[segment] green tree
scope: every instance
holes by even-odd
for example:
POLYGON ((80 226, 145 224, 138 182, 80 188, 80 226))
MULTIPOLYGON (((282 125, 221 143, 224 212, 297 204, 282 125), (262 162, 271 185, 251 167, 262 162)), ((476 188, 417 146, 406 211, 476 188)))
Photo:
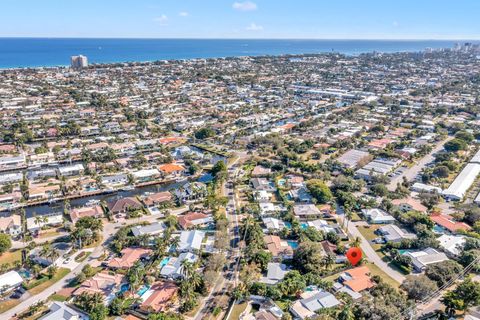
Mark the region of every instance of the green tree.
POLYGON ((2 233, 0 233, 0 255, 9 250, 10 250, 12 246, 12 242, 10 236, 6 234, 2 233))
POLYGON ((322 181, 318 179, 313 179, 308 181, 307 182, 307 187, 312 196, 320 203, 326 203, 332 200, 333 199, 333 195, 331 191, 327 185, 322 181))
POLYGON ((422 299, 430 293, 438 289, 436 282, 435 282, 424 275, 415 276, 409 275, 402 284, 401 288, 406 291, 409 298, 418 301, 422 299))

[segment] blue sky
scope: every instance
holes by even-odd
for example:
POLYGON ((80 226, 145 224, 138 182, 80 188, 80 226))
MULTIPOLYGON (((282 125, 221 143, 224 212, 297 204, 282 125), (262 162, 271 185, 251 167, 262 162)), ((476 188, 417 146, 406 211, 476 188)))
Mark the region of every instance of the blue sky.
POLYGON ((130 38, 308 38, 331 39, 480 39, 480 0, 254 0, 248 1, 208 0, 0 0, 0 37, 107 37, 130 38))

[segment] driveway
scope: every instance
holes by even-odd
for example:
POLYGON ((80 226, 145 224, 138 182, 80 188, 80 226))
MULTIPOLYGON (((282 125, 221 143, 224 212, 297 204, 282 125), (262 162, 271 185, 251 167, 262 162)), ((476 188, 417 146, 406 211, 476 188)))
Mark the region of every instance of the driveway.
MULTIPOLYGON (((358 237, 362 240, 360 247, 370 262, 374 263, 376 265, 393 279, 399 283, 401 283, 405 280, 405 276, 392 268, 385 262, 381 259, 365 237, 361 234, 357 227, 355 222, 348 222, 348 231, 350 235, 354 237, 358 237)), ((342 219, 345 216, 341 215, 342 219)))
POLYGON ((389 191, 395 191, 398 183, 402 182, 404 176, 408 181, 412 181, 416 176, 418 174, 423 170, 423 168, 434 160, 434 154, 442 150, 445 143, 454 138, 452 137, 447 137, 447 138, 437 143, 437 145, 433 148, 431 152, 424 156, 422 159, 418 160, 416 164, 411 167, 407 169, 400 175, 393 177, 387 187, 389 191))

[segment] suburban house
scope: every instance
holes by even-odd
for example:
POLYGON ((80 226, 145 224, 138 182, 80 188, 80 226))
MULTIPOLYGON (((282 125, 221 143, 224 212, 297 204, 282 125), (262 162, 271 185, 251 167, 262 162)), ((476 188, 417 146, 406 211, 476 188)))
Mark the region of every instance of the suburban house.
POLYGON ((424 213, 428 212, 428 208, 421 204, 421 202, 411 197, 405 197, 407 198, 399 199, 395 199, 391 201, 392 204, 400 209, 401 211, 406 212, 414 210, 414 211, 418 211, 424 213))
POLYGON ((29 259, 32 261, 45 267, 47 267, 56 262, 57 259, 62 256, 71 252, 72 248, 71 243, 61 242, 57 242, 52 244, 52 249, 57 253, 57 257, 47 257, 42 255, 42 247, 36 247, 29 252, 29 259))
POLYGON ((267 179, 265 178, 252 178, 251 181, 253 188, 258 191, 261 190, 269 191, 270 192, 274 192, 276 189, 274 184, 267 179))
POLYGON ((172 195, 170 192, 166 191, 164 192, 155 193, 150 195, 149 195, 143 199, 144 204, 149 207, 156 206, 164 203, 169 202, 172 200, 172 195))
POLYGON ((22 226, 21 219, 20 215, 14 215, 16 214, 6 217, 0 217, 0 232, 8 234, 12 237, 16 237, 22 233, 22 226))
POLYGON ((75 176, 83 174, 84 170, 84 168, 83 164, 74 164, 76 165, 72 165, 60 167, 56 170, 58 170, 58 176, 75 176))
POLYGON ((374 284, 370 277, 370 271, 367 266, 355 267, 357 268, 350 269, 341 274, 339 279, 342 284, 346 287, 355 292, 360 292, 367 289, 372 288, 374 284))
POLYGON ((147 225, 138 225, 131 228, 132 233, 135 237, 144 236, 149 235, 147 236, 152 236, 161 234, 166 229, 166 225, 162 222, 154 222, 154 223, 147 225))
POLYGON ((213 217, 210 215, 205 214, 200 212, 191 212, 184 215, 178 216, 178 223, 182 229, 186 230, 188 229, 202 227, 206 227, 214 222, 213 217))
POLYGON ((264 238, 267 248, 270 253, 272 253, 273 257, 279 257, 284 259, 288 259, 292 257, 293 255, 293 250, 291 246, 289 245, 287 241, 283 240, 279 237, 274 235, 265 235, 264 238))
POLYGON ((1 275, 0 276, 0 291, 3 295, 4 294, 13 290, 21 286, 23 282, 23 279, 17 271, 12 270, 1 275))
POLYGON ((458 256, 462 251, 465 245, 466 241, 466 237, 461 235, 449 235, 445 234, 437 238, 437 239, 440 245, 446 252, 452 256, 458 256))
POLYGON ((376 233, 382 236, 386 243, 387 242, 400 242, 405 239, 415 239, 417 235, 407 232, 406 230, 402 229, 397 226, 393 224, 389 224, 387 225, 380 227, 382 228, 377 229, 376 233))
POLYGON ((168 164, 165 164, 158 166, 158 168, 165 178, 175 178, 183 175, 185 171, 184 167, 180 165, 172 163, 168 164))
POLYGON ((198 256, 192 253, 188 252, 184 252, 177 257, 168 257, 168 262, 162 266, 162 262, 160 265, 161 269, 160 270, 160 275, 163 277, 173 279, 178 279, 183 277, 183 267, 182 265, 184 261, 187 261, 193 263, 198 260, 198 256))
POLYGON ((152 250, 140 248, 126 248, 121 251, 121 257, 111 259, 108 263, 108 267, 115 269, 126 269, 131 267, 138 261, 142 259, 149 259, 152 252, 152 250))
POLYGON ((101 272, 86 280, 73 292, 73 296, 77 296, 83 293, 93 294, 100 293, 105 299, 104 303, 107 305, 112 301, 116 294, 120 289, 120 287, 123 282, 124 276, 120 274, 116 274, 112 275, 106 272, 101 272))
POLYGON ((270 231, 277 232, 282 230, 288 226, 285 222, 276 218, 270 217, 264 217, 263 219, 262 217, 263 224, 264 224, 266 228, 266 232, 270 231))
POLYGON ((177 247, 177 251, 182 252, 191 252, 195 250, 200 250, 202 245, 203 239, 204 239, 206 234, 204 231, 197 230, 194 230, 190 231, 182 231, 180 234, 180 241, 177 247))
POLYGON ((79 309, 74 309, 70 307, 64 302, 58 302, 54 301, 51 305, 47 314, 39 318, 39 320, 88 320, 89 316, 77 310, 79 309))
POLYGON ((108 208, 112 214, 116 214, 125 213, 129 211, 130 210, 137 210, 143 208, 143 206, 136 198, 132 197, 125 197, 108 203, 108 208))
POLYGON ((313 204, 298 204, 293 207, 293 208, 295 216, 301 221, 314 220, 322 218, 325 215, 313 204))
POLYGON ((251 174, 252 177, 262 177, 267 176, 271 174, 271 170, 272 169, 264 167, 259 165, 256 166, 255 166, 251 174))
POLYGON ((362 209, 362 212, 369 222, 373 224, 387 224, 395 222, 396 220, 395 218, 386 212, 378 208, 373 208, 371 209, 362 209))
POLYGON ((178 287, 173 282, 165 281, 161 281, 153 284, 150 288, 142 297, 143 301, 140 306, 140 310, 144 312, 151 313, 165 312, 173 308, 178 291, 178 287))
POLYGON ((408 251, 403 254, 411 257, 412 261, 412 265, 417 272, 421 272, 425 270, 428 265, 437 263, 448 260, 448 257, 443 253, 436 250, 432 248, 427 248, 427 249, 416 251, 408 251))
POLYGON ((449 215, 445 214, 437 213, 433 213, 430 217, 435 223, 435 224, 439 226, 444 230, 454 234, 458 231, 461 230, 469 231, 471 228, 469 225, 463 222, 459 222, 455 221, 453 217, 449 215))
POLYGON ((336 299, 334 295, 328 292, 324 291, 317 290, 315 291, 306 291, 302 293, 301 298, 303 299, 296 300, 293 304, 289 309, 296 318, 304 320, 313 317, 317 315, 317 311, 324 308, 332 308, 340 305, 340 301, 336 299))
POLYGON ((76 223, 80 218, 87 217, 102 218, 104 213, 102 207, 98 205, 94 206, 78 208, 75 208, 70 211, 70 217, 73 223, 76 223))
POLYGON ((33 233, 37 233, 45 226, 59 226, 63 225, 63 221, 64 221, 62 212, 52 212, 52 213, 30 217, 26 219, 27 225, 27 230, 33 233))
POLYGON ((274 285, 283 279, 288 272, 289 270, 285 264, 273 262, 269 262, 267 268, 267 275, 259 280, 259 282, 264 283, 268 285, 274 285))

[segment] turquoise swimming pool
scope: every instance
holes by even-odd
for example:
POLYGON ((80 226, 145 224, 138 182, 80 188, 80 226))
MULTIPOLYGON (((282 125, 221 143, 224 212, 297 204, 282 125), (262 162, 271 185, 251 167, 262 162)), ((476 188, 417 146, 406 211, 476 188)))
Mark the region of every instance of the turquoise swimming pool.
POLYGON ((164 267, 167 263, 168 265, 168 263, 170 259, 170 257, 167 257, 163 259, 162 260, 159 265, 160 268, 164 267))
POLYGON ((299 245, 297 241, 287 241, 288 245, 293 249, 296 249, 298 246, 299 245))
POLYGON ((149 290, 150 286, 146 285, 142 286, 137 292, 137 293, 140 297, 141 296, 147 292, 149 290))

